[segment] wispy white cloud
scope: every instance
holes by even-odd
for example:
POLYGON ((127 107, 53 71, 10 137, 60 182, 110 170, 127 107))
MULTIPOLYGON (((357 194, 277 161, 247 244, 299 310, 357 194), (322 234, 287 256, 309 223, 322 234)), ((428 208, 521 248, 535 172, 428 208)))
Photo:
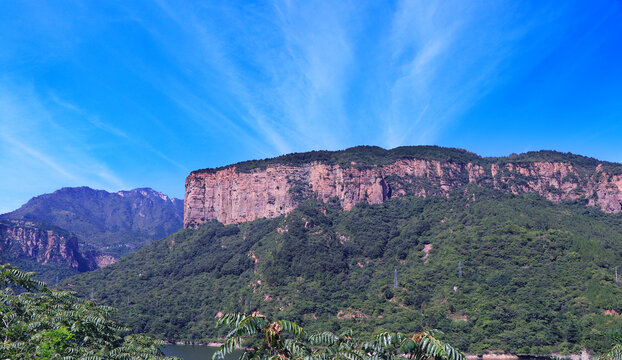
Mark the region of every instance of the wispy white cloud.
POLYGON ((71 173, 58 163, 57 161, 35 149, 8 135, 2 133, 2 140, 9 145, 14 147, 18 150, 51 168, 64 177, 69 180, 73 182, 80 181, 79 177, 78 177, 71 173))
POLYGON ((69 124, 59 124, 73 117, 65 111, 78 112, 79 108, 65 102, 59 108, 52 105, 57 103, 57 99, 51 99, 48 104, 30 85, 16 85, 15 81, 3 80, 0 84, 0 171, 3 175, 0 186, 12 190, 8 192, 3 191, 0 197, 0 206, 5 212, 19 205, 35 194, 52 191, 60 187, 88 185, 111 190, 126 188, 126 183, 106 164, 88 152, 88 142, 69 124))
MULTIPOLYGON (((245 46, 249 57, 259 55, 253 52, 253 43, 240 44, 237 38, 222 38, 209 30, 215 26, 210 22, 209 13, 204 13, 205 17, 198 17, 192 9, 177 8, 173 9, 161 0, 159 4, 165 11, 181 28, 187 37, 194 40, 191 46, 199 51, 199 58, 189 61, 193 66, 192 73, 200 75, 205 82, 217 77, 221 82, 219 86, 223 86, 230 96, 225 103, 216 104, 208 103, 205 99, 199 98, 200 94, 191 94, 186 90, 182 99, 176 98, 176 101, 192 105, 184 107, 194 110, 197 120, 204 122, 212 117, 221 129, 237 137, 250 138, 258 149, 264 144, 270 146, 279 153, 291 152, 292 148, 291 143, 293 139, 300 140, 301 136, 293 126, 279 127, 280 118, 271 114, 267 114, 266 106, 273 106, 273 98, 265 98, 265 92, 272 84, 256 84, 252 76, 245 74, 246 70, 234 61, 241 46, 245 46), (222 107, 230 115, 224 115, 221 110, 215 109, 214 105, 222 107)), ((246 30, 232 22, 224 33, 234 34, 239 31, 243 38, 254 34, 243 34, 246 30)), ((235 17, 232 13, 238 10, 222 6, 215 10, 226 19, 235 17)), ((215 98, 210 94, 214 89, 202 88, 205 97, 215 98)), ((260 60, 255 57, 247 60, 251 62, 260 60)), ((180 60, 186 62, 186 58, 180 60)))
POLYGON ((375 8, 368 3, 319 1, 309 2, 273 1, 267 5, 226 3, 173 5, 164 0, 158 0, 158 7, 175 29, 171 34, 160 32, 158 23, 153 23, 137 14, 132 15, 170 55, 185 75, 168 77, 145 76, 160 79, 159 88, 206 131, 214 128, 269 154, 321 148, 340 148, 351 145, 354 137, 363 134, 357 142, 377 141, 388 147, 407 144, 432 143, 466 111, 502 81, 506 64, 519 53, 516 47, 548 18, 537 14, 529 18, 510 5, 476 1, 457 4, 438 1, 398 1, 390 14, 370 14, 375 8), (374 24, 374 42, 367 38, 367 22, 375 16, 384 16, 386 20, 374 24), (368 98, 351 99, 359 94, 368 98), (361 90, 360 86, 377 86, 361 90))
POLYGON ((9 55, 0 56, 0 61, 11 58, 19 64, 30 61, 58 61, 52 67, 76 66, 72 59, 80 57, 81 75, 90 76, 102 68, 124 80, 94 77, 65 93, 53 79, 35 90, 0 82, 0 107, 3 149, 11 149, 26 161, 34 161, 68 181, 83 180, 113 188, 127 181, 127 169, 150 160, 186 172, 198 153, 222 154, 244 147, 236 156, 254 158, 321 148, 336 149, 358 144, 375 144, 387 147, 410 144, 434 143, 482 98, 528 67, 522 59, 535 63, 550 53, 550 36, 565 36, 551 24, 572 5, 533 8, 527 1, 518 3, 479 1, 457 2, 400 0, 388 3, 322 0, 303 2, 275 0, 265 3, 220 1, 175 3, 163 0, 154 3, 114 5, 104 11, 93 4, 63 11, 47 6, 30 6, 41 23, 37 31, 13 34, 9 55), (26 45, 59 23, 63 28, 47 38, 45 52, 26 45), (107 100, 77 99, 74 95, 87 86, 109 88, 90 97, 103 96, 107 100), (139 159, 127 166, 118 149, 137 151, 139 159), (94 61, 83 54, 94 48, 106 57, 106 63, 94 61), (100 103, 112 101, 110 114, 100 103), (120 86, 135 85, 125 93, 120 86), (521 63, 518 70, 509 64, 521 63), (27 59, 17 53, 29 53, 27 59), (185 148, 177 153, 170 149, 185 148))
POLYGON ((339 6, 326 2, 305 5, 282 1, 276 1, 266 6, 251 5, 240 8, 232 4, 205 6, 191 5, 173 6, 165 1, 157 1, 158 6, 176 27, 175 33, 183 35, 184 43, 179 45, 178 38, 157 31, 158 26, 136 14, 132 15, 160 44, 193 78, 192 84, 180 78, 167 79, 157 86, 190 115, 190 119, 207 127, 217 127, 231 136, 246 140, 259 149, 272 148, 267 154, 281 153, 318 148, 339 148, 350 129, 344 98, 349 86, 349 67, 354 59, 349 30, 349 20, 344 14, 355 14, 354 7, 345 3, 339 6), (215 82, 219 85, 218 90, 209 86, 215 82), (227 99, 222 99, 219 93, 227 94, 227 99))
POLYGON ((348 2, 335 3, 331 2, 300 3, 285 1, 274 1, 273 6, 277 16, 276 27, 283 42, 277 54, 270 54, 270 59, 262 59, 264 67, 271 77, 272 83, 271 91, 267 94, 273 101, 274 112, 281 112, 281 121, 292 125, 296 131, 310 140, 306 145, 312 148, 320 146, 327 148, 339 148, 351 125, 344 104, 351 78, 350 68, 355 60, 355 55, 352 48, 352 17, 356 16, 356 9, 348 2), (279 59, 278 63, 274 63, 274 58, 279 59))
MULTIPOLYGON (((147 142, 135 137, 128 135, 128 133, 117 127, 103 121, 98 116, 90 114, 86 111, 76 105, 60 99, 54 93, 51 96, 52 101, 66 109, 71 111, 80 116, 80 118, 86 121, 95 127, 111 135, 115 136, 124 140, 156 155, 170 164, 184 171, 190 171, 187 167, 169 157, 147 142)), ((111 174, 109 170, 101 170, 96 172, 102 175, 103 178, 114 180, 114 182, 119 182, 117 177, 111 174)))
POLYGON ((87 113, 86 111, 73 104, 67 102, 60 99, 59 99, 57 95, 53 93, 50 94, 50 99, 58 105, 64 108, 74 112, 81 115, 86 115, 87 113))
MULTIPOLYGON (((534 12, 528 21, 524 21, 520 9, 512 9, 508 4, 473 1, 461 3, 450 3, 439 1, 404 1, 398 3, 391 21, 391 30, 383 52, 392 55, 387 63, 392 72, 385 72, 389 86, 390 97, 382 117, 385 127, 385 144, 389 147, 408 144, 434 143, 439 134, 458 121, 463 114, 503 80, 505 68, 519 53, 519 45, 548 19, 534 12)), ((547 33, 539 33, 540 39, 547 38, 547 33)), ((537 48, 537 50, 547 54, 547 49, 537 48)))
MULTIPOLYGON (((201 18, 192 6, 171 6, 165 1, 156 1, 157 7, 169 21, 166 25, 174 30, 170 32, 161 32, 162 23, 154 22, 131 9, 127 9, 132 20, 142 26, 153 38, 179 68, 170 75, 164 74, 153 74, 149 68, 134 63, 127 65, 164 94, 186 114, 183 120, 194 122, 207 136, 216 133, 226 134, 233 142, 244 143, 252 148, 258 154, 265 156, 273 155, 273 151, 266 151, 266 138, 269 146, 281 149, 283 142, 280 135, 251 116, 252 108, 239 103, 248 95, 238 70, 227 56, 229 55, 225 49, 227 40, 210 31, 209 26, 210 17, 201 18), (219 98, 219 102, 215 102, 213 98, 219 98)), ((225 11, 226 7, 219 7, 217 11, 225 11)))

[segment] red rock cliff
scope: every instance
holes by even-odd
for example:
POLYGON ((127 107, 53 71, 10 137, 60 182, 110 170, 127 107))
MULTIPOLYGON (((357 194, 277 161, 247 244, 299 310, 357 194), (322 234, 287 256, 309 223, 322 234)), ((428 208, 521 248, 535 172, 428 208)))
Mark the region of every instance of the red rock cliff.
POLYGON ((10 220, 0 224, 0 249, 5 255, 9 254, 13 257, 23 257, 33 259, 42 264, 48 264, 52 263, 65 265, 72 268, 78 269, 82 264, 83 259, 78 250, 78 241, 76 237, 72 235, 53 230, 44 229, 34 222, 21 220, 10 220))
POLYGON ((184 227, 194 227, 209 220, 215 219, 225 224, 245 222, 264 217, 271 218, 290 212, 302 201, 310 197, 323 201, 336 197, 344 209, 348 210, 358 203, 378 204, 392 197, 410 194, 420 196, 442 195, 471 183, 498 189, 513 193, 535 192, 555 202, 585 198, 589 205, 598 206, 606 212, 619 212, 622 207, 622 175, 607 173, 600 164, 591 168, 577 167, 570 162, 548 161, 483 163, 442 161, 404 158, 382 166, 360 168, 354 163, 348 167, 327 164, 315 161, 296 166, 280 164, 274 164, 244 172, 237 171, 235 166, 212 172, 194 172, 187 176, 184 207, 184 227))
POLYGON ((109 255, 101 254, 96 251, 91 251, 84 253, 80 251, 77 236, 58 228, 53 229, 36 221, 10 219, 0 221, 0 252, 4 261, 11 261, 17 259, 30 259, 43 264, 55 264, 69 267, 81 271, 87 271, 106 266, 116 262, 116 258, 109 255))

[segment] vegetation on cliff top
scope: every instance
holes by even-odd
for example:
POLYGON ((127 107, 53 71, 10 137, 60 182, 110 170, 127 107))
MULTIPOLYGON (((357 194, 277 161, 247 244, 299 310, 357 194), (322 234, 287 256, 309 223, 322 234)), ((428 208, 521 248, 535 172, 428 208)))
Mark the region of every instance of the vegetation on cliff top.
POLYGON ((370 336, 384 331, 413 333, 425 328, 436 328, 446 333, 444 339, 461 350, 477 353, 487 350, 503 350, 515 353, 579 352, 584 346, 602 353, 611 347, 604 334, 609 330, 622 327, 622 317, 606 315, 622 311, 622 287, 614 280, 614 267, 622 263, 622 214, 606 214, 579 204, 554 204, 533 194, 516 196, 472 186, 446 197, 392 199, 381 205, 360 205, 344 213, 336 202, 325 204, 309 200, 286 217, 225 226, 216 222, 208 223, 195 230, 185 229, 154 243, 106 268, 68 279, 65 285, 83 296, 91 296, 120 309, 119 319, 134 330, 170 340, 200 341, 221 338, 226 334, 212 324, 217 312, 260 312, 269 316, 295 321, 311 331, 352 329, 363 336, 370 336), (399 283, 394 287, 394 269, 399 283))
POLYGON ((597 160, 593 158, 573 154, 547 150, 529 152, 521 154, 514 154, 504 157, 482 157, 474 153, 462 149, 433 146, 404 146, 387 150, 377 146, 359 146, 337 151, 316 151, 288 154, 276 157, 259 160, 249 160, 221 167, 196 170, 192 173, 212 173, 235 166, 237 172, 249 172, 256 169, 264 169, 269 166, 279 164, 295 166, 313 162, 318 162, 331 165, 337 164, 343 167, 371 168, 389 164, 404 158, 413 158, 446 162, 463 163, 473 163, 483 165, 526 162, 543 161, 555 161, 568 162, 580 168, 588 168, 593 171, 598 164, 603 164, 603 170, 614 173, 622 173, 622 164, 597 160))

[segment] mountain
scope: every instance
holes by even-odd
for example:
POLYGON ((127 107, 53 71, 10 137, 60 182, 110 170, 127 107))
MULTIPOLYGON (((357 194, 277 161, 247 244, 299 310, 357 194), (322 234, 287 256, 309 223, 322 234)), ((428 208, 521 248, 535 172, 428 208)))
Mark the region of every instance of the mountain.
POLYGON ((93 291, 96 300, 120 308, 119 318, 134 330, 170 340, 214 340, 225 334, 214 326, 219 312, 259 312, 270 317, 294 320, 312 331, 352 328, 361 334, 370 335, 384 330, 412 332, 425 328, 436 328, 445 332, 447 340, 462 350, 474 353, 491 350, 528 354, 579 353, 584 348, 602 351, 611 346, 605 332, 622 326, 622 286, 614 278, 614 267, 622 263, 622 217, 578 204, 555 204, 535 194, 508 195, 498 190, 470 186, 449 195, 427 197, 405 196, 374 205, 360 204, 345 212, 336 201, 325 204, 310 199, 285 216, 225 226, 213 220, 194 229, 185 229, 125 257, 111 266, 68 279, 64 286, 86 297, 93 291), (399 283, 394 288, 394 269, 399 283))
POLYGON ((172 198, 148 188, 141 188, 127 191, 109 192, 102 190, 95 190, 88 187, 78 187, 76 188, 63 188, 52 193, 35 197, 15 211, 0 215, 0 219, 35 220, 64 229, 76 235, 86 250, 94 250, 117 258, 125 255, 156 239, 162 238, 182 228, 183 214, 183 200, 172 198))
POLYGON ((36 271, 38 279, 51 283, 62 278, 109 265, 121 257, 157 239, 162 238, 182 228, 183 202, 147 188, 112 193, 85 187, 78 188, 65 188, 33 198, 20 208, 12 212, 0 215, 0 261, 8 262, 28 271, 36 271))
POLYGON ((555 202, 580 200, 610 213, 622 210, 622 165, 581 156, 550 151, 542 151, 497 158, 484 158, 464 150, 427 146, 398 147, 389 151, 378 147, 363 146, 335 152, 321 151, 286 155, 272 159, 244 162, 217 169, 205 169, 192 172, 186 180, 184 227, 193 227, 210 220, 215 219, 225 224, 238 223, 264 217, 272 218, 288 213, 305 200, 312 198, 325 202, 335 197, 346 211, 358 203, 379 204, 391 198, 408 195, 425 196, 443 196, 470 183, 511 193, 535 192, 555 202))
POLYGON ((170 340, 215 340, 225 334, 214 323, 221 312, 260 312, 271 317, 295 320, 310 330, 335 330, 351 328, 367 336, 384 330, 408 332, 435 327, 445 332, 445 339, 462 350, 474 353, 497 350, 523 354, 579 353, 583 348, 600 351, 610 348, 607 331, 622 327, 622 287, 613 274, 622 261, 622 213, 618 211, 622 165, 574 155, 551 152, 539 152, 485 159, 463 150, 423 147, 398 148, 389 151, 366 146, 338 152, 312 152, 194 172, 187 178, 185 229, 151 244, 105 268, 66 279, 62 286, 120 308, 119 318, 134 330, 170 340))

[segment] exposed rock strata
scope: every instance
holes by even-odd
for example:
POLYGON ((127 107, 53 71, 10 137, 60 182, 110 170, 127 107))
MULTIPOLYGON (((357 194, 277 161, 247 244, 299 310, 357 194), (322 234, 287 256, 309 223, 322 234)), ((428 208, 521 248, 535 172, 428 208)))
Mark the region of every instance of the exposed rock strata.
POLYGON ((0 223, 0 250, 4 256, 9 256, 13 258, 23 258, 32 259, 42 264, 59 264, 82 271, 91 270, 95 267, 93 261, 84 257, 79 251, 78 244, 78 240, 74 235, 58 230, 42 228, 39 224, 32 221, 16 220, 11 220, 0 223))
POLYGON ((96 268, 102 268, 109 265, 114 264, 117 260, 118 259, 110 255, 102 254, 95 254, 90 258, 92 258, 92 262, 94 262, 96 268))
POLYGON ((15 259, 30 259, 42 264, 56 264, 82 271, 88 271, 107 266, 118 261, 115 257, 94 251, 81 252, 79 247, 78 238, 74 235, 60 228, 51 228, 36 221, 11 219, 0 221, 0 252, 4 261, 11 261, 15 259))
POLYGON ((465 163, 408 158, 403 158, 389 164, 375 167, 358 168, 354 162, 350 167, 313 162, 297 166, 280 164, 274 164, 246 172, 238 172, 234 166, 213 172, 193 172, 187 177, 184 205, 184 227, 193 227, 210 220, 215 219, 225 224, 238 223, 261 218, 273 218, 289 212, 306 199, 312 197, 324 202, 335 197, 346 211, 359 203, 378 204, 392 197, 410 194, 420 196, 445 195, 470 183, 502 190, 515 194, 530 192, 535 192, 555 202, 584 198, 589 206, 597 206, 607 212, 619 212, 622 208, 622 175, 606 173, 601 164, 587 170, 584 166, 579 168, 570 162, 557 161, 507 162, 503 163, 485 162, 481 164, 470 162, 465 163))

